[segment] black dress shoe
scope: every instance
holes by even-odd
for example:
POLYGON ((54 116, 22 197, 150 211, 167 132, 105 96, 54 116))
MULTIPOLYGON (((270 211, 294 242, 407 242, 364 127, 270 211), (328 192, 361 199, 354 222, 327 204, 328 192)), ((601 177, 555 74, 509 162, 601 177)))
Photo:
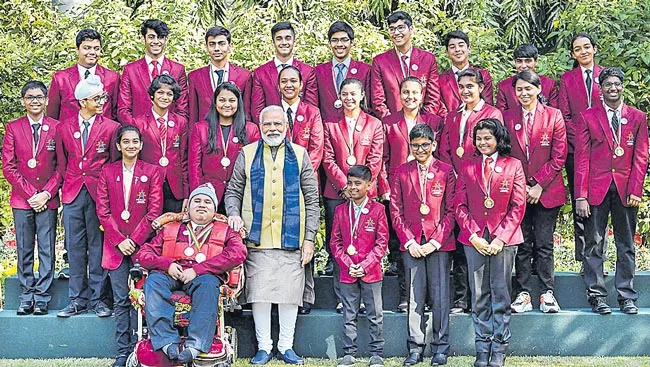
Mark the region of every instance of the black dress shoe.
POLYGON ((34 303, 31 301, 22 301, 19 306, 17 310, 17 315, 27 315, 31 314, 34 310, 34 303))
POLYGON ((430 365, 433 366, 437 366, 446 365, 447 363, 447 355, 442 353, 437 353, 433 355, 430 365))
POLYGON ((396 262, 392 262, 388 267, 385 272, 384 275, 387 276, 397 276, 398 274, 398 267, 396 262))
POLYGON ((411 352, 407 358, 404 361, 402 365, 405 366, 413 366, 423 361, 423 357, 421 353, 414 352, 411 352))
POLYGON ((125 367, 126 365, 127 359, 128 357, 124 355, 119 355, 121 356, 118 356, 112 366, 113 367, 125 367))
POLYGON ((504 353, 499 353, 493 352, 490 359, 489 367, 503 367, 505 362, 506 357, 504 353))
POLYGON ((96 305, 95 304, 94 310, 95 314, 99 317, 110 317, 112 314, 112 310, 105 305, 105 304, 101 302, 96 305))
POLYGON ((589 300, 589 302, 592 306, 592 312, 597 313, 601 315, 604 315, 611 314, 611 309, 607 304, 605 301, 604 297, 594 297, 589 300))
POLYGON ((57 313, 57 317, 63 317, 65 318, 88 312, 87 307, 82 307, 74 302, 72 302, 67 306, 61 310, 57 313))
POLYGON ((400 301, 400 302, 397 307, 397 312, 399 313, 403 313, 407 312, 408 305, 407 301, 400 301))
POLYGON ((324 269, 323 270, 321 273, 322 275, 327 276, 333 276, 333 264, 332 259, 333 258, 329 257, 324 269))
POLYGON ((476 358, 474 363, 474 367, 487 367, 489 362, 489 352, 477 352, 476 354, 476 358))
POLYGON ((36 302, 36 304, 34 310, 34 315, 47 315, 48 313, 48 306, 46 302, 36 302))
POLYGON ((302 315, 306 315, 310 314, 311 310, 311 307, 299 307, 298 310, 298 314, 302 315))
POLYGON ((622 312, 629 315, 634 314, 638 314, 638 308, 635 304, 633 300, 629 299, 627 299, 620 303, 620 308, 621 312, 622 312))

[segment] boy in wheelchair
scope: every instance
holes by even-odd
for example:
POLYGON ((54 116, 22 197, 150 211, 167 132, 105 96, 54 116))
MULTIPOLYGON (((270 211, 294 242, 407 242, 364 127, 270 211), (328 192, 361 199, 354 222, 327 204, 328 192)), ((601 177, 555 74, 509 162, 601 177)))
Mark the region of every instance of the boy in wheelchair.
POLYGON ((172 363, 192 364, 194 359, 201 353, 209 353, 215 336, 219 307, 221 276, 244 262, 247 252, 240 233, 230 230, 224 216, 216 216, 217 200, 214 189, 210 183, 197 187, 189 196, 189 220, 173 221, 166 223, 154 238, 143 246, 137 254, 136 259, 139 264, 150 272, 144 284, 144 294, 146 302, 145 315, 152 347, 154 351, 162 351, 172 363), (191 308, 188 315, 191 322, 187 326, 187 337, 182 347, 179 333, 174 327, 177 297, 171 296, 176 291, 182 291, 191 298, 191 308))

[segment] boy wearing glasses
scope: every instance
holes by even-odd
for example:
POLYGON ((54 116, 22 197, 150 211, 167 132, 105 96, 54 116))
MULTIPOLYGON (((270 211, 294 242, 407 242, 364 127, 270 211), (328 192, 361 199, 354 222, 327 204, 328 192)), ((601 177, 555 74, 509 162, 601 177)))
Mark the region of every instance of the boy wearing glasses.
POLYGON ((9 203, 12 209, 16 233, 16 240, 18 256, 17 274, 21 289, 20 304, 17 310, 17 315, 44 315, 48 313, 48 304, 51 298, 49 292, 54 276, 57 211, 59 204, 58 190, 61 184, 61 176, 57 170, 56 144, 54 139, 57 134, 58 121, 44 115, 44 111, 47 104, 47 88, 41 81, 28 81, 21 90, 22 101, 27 115, 7 124, 2 152, 3 175, 12 186, 12 190, 9 203), (34 252, 36 245, 36 236, 38 240, 39 278, 34 277, 34 252))
POLYGON ((169 28, 165 22, 155 19, 149 19, 142 24, 140 30, 145 48, 145 57, 130 63, 124 67, 119 94, 117 119, 122 124, 133 124, 134 118, 150 111, 152 107, 152 102, 147 91, 152 81, 157 75, 168 74, 176 80, 181 88, 181 95, 173 104, 169 110, 187 119, 189 118, 189 106, 187 77, 184 65, 165 57, 165 48, 168 40, 169 28))
POLYGON ((449 348, 448 338, 449 330, 450 296, 449 292, 450 284, 449 276, 450 270, 449 252, 456 248, 453 233, 455 222, 453 205, 456 177, 452 166, 436 159, 432 155, 437 146, 434 132, 428 124, 416 124, 409 134, 411 155, 415 158, 399 167, 392 178, 390 207, 393 226, 400 241, 408 288, 408 344, 409 354, 402 365, 411 366, 422 362, 426 338, 426 324, 424 315, 427 296, 431 298, 432 312, 432 323, 431 350, 433 356, 430 365, 446 365, 449 348))
MULTIPOLYGON (((332 52, 333 57, 332 60, 321 64, 315 67, 318 96, 318 103, 323 121, 339 121, 344 117, 342 100, 339 97, 340 88, 342 81, 349 77, 358 79, 362 81, 365 87, 365 92, 366 96, 370 96, 370 65, 360 61, 353 60, 350 55, 351 48, 354 46, 354 31, 348 23, 341 21, 336 21, 330 27, 328 31, 328 45, 332 52)), ((367 105, 369 111, 371 106, 367 105)))
POLYGON ((103 166, 118 154, 114 139, 115 132, 119 127, 118 123, 101 115, 107 99, 106 93, 99 77, 91 75, 76 86, 75 95, 80 107, 79 115, 60 123, 56 146, 59 172, 63 177, 63 184, 61 192, 63 205, 63 222, 70 266, 69 294, 70 304, 57 313, 57 317, 68 317, 87 312, 89 305, 99 317, 109 317, 112 312, 100 298, 101 290, 106 274, 102 267, 103 236, 95 207, 97 182, 103 166))
POLYGON ((441 101, 438 71, 436 57, 431 53, 412 46, 411 35, 414 29, 411 16, 403 11, 397 11, 387 16, 387 21, 390 38, 395 48, 377 56, 373 60, 371 72, 371 96, 370 100, 376 117, 381 118, 401 110, 399 83, 405 78, 411 76, 417 77, 425 87, 423 93, 422 111, 439 115, 443 112, 441 101))

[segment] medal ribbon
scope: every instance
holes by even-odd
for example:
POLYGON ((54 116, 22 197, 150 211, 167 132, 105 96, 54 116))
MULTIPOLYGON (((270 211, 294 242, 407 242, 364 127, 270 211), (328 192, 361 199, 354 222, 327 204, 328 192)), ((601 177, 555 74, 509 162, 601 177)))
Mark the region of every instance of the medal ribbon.
POLYGON ((463 110, 460 123, 459 132, 459 142, 458 146, 460 147, 464 147, 465 136, 466 130, 467 122, 473 110, 463 110))
MULTIPOLYGON (((494 170, 490 167, 489 177, 487 179, 483 177, 484 185, 485 192, 487 197, 489 198, 490 197, 491 183, 494 170)), ((492 163, 492 159, 488 157, 483 165, 483 176, 484 176, 485 172, 485 167, 489 167, 492 163), (488 163, 488 159, 490 159, 489 165, 488 163)), ((496 164, 495 167, 496 169, 496 164)))
MULTIPOLYGON (((191 243, 190 248, 193 244, 197 248, 198 252, 201 252, 201 248, 205 243, 208 238, 211 230, 215 224, 211 223, 202 228, 198 235, 194 233, 194 228, 189 228, 188 232, 190 233, 188 235, 191 243)), ((188 224, 188 228, 189 227, 193 226, 190 224, 188 224)))
POLYGON ((426 205, 427 200, 426 189, 426 184, 427 180, 426 175, 428 174, 428 170, 429 166, 427 165, 422 165, 418 162, 417 164, 419 173, 419 181, 421 192, 421 203, 425 205, 426 205))
POLYGON ((353 243, 354 235, 357 232, 360 216, 366 205, 368 201, 368 197, 366 197, 364 201, 361 205, 361 208, 358 215, 355 213, 353 217, 353 205, 355 205, 353 201, 351 200, 348 208, 350 221, 350 226, 351 230, 350 235, 350 245, 354 244, 353 243))
POLYGON ((123 169, 128 171, 132 173, 131 176, 131 180, 127 185, 127 181, 128 180, 124 179, 124 173, 122 176, 122 182, 124 198, 124 208, 127 212, 129 208, 130 196, 130 195, 132 184, 133 178, 134 180, 134 175, 133 175, 135 167, 135 162, 134 164, 130 170, 126 168, 123 163, 123 169))
MULTIPOLYGON (((612 110, 613 114, 612 117, 612 121, 616 121, 618 122, 616 131, 615 131, 613 135, 613 139, 616 144, 616 147, 620 147, 621 135, 622 127, 619 118, 618 120, 617 112, 616 110, 612 110)), ((612 126, 612 130, 614 130, 613 128, 612 126)))
POLYGON ((161 151, 162 157, 166 157, 167 143, 167 124, 166 120, 162 117, 160 117, 156 120, 159 124, 159 136, 161 143, 161 151))
POLYGON ((344 139, 345 144, 348 149, 348 156, 352 156, 353 154, 354 140, 354 133, 356 130, 356 128, 359 116, 357 116, 351 130, 348 125, 347 118, 345 118, 344 116, 346 125, 348 128, 348 135, 347 139, 344 139))

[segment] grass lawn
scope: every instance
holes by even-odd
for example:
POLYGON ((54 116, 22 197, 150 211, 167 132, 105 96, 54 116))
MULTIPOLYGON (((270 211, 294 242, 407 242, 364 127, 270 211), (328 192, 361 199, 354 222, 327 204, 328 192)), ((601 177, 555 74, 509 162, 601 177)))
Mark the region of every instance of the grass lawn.
MULTIPOLYGON (((511 357, 506 360, 506 366, 513 367, 607 367, 635 367, 650 366, 650 357, 613 357, 609 358, 597 357, 511 357)), ((113 360, 108 359, 55 359, 43 360, 22 359, 18 360, 0 360, 0 367, 111 367, 113 360)), ((474 357, 451 357, 447 366, 452 367, 463 367, 472 366, 474 357)), ((333 361, 318 359, 306 359, 305 366, 336 366, 333 361)), ((403 358, 390 358, 385 361, 387 367, 396 367, 401 366, 403 358)), ((250 366, 248 360, 240 359, 234 366, 250 366)), ((285 366, 283 362, 274 361, 268 366, 285 366)), ((357 366, 366 366, 367 360, 362 360, 357 366)), ((419 366, 428 367, 428 359, 419 366)))

